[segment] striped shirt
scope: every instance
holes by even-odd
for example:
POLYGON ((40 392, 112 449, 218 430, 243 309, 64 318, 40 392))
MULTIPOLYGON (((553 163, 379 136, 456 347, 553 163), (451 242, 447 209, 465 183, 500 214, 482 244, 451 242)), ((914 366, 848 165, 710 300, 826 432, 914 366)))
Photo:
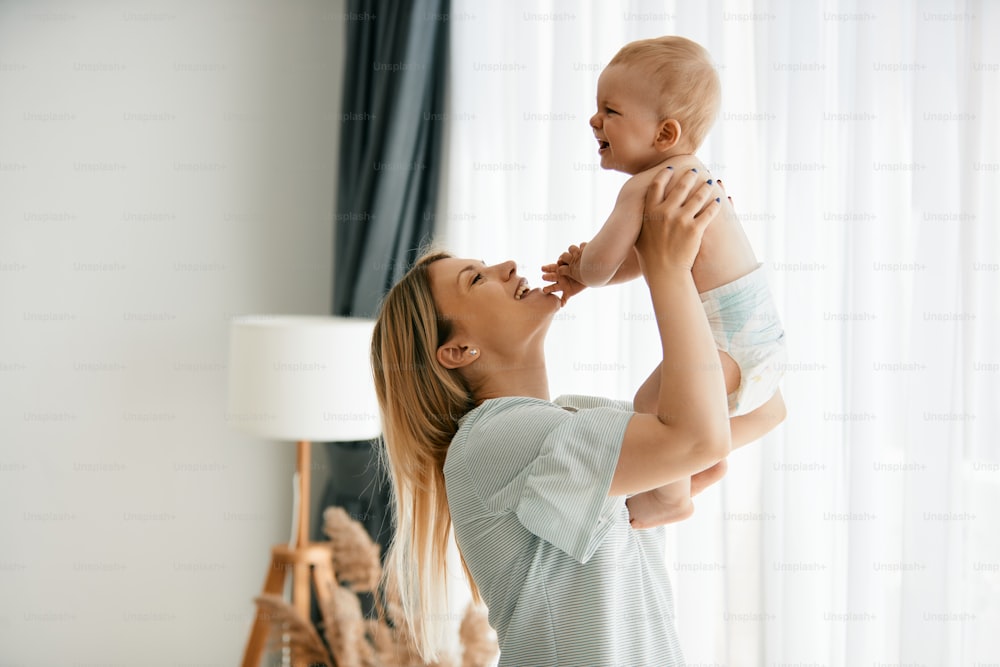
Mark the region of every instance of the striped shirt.
POLYGON ((627 425, 633 414, 629 403, 592 397, 564 396, 552 402, 526 397, 509 397, 487 400, 464 417, 451 444, 443 470, 456 541, 488 607, 490 623, 498 635, 501 667, 671 666, 684 664, 675 629, 672 595, 666 567, 664 529, 632 530, 624 497, 607 496, 627 425))

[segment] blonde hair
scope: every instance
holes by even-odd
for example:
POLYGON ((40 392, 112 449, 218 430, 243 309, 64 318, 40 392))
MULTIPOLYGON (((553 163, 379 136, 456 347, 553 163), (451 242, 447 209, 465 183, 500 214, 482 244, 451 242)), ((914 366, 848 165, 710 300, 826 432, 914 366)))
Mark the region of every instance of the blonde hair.
MULTIPOLYGON (((446 560, 451 536, 451 521, 443 475, 444 461, 459 419, 474 407, 473 397, 461 375, 438 364, 435 351, 452 333, 451 323, 438 315, 431 291, 428 267, 434 262, 451 256, 442 251, 424 253, 384 298, 373 332, 371 360, 383 424, 383 456, 391 476, 395 525, 394 537, 388 553, 384 582, 389 589, 398 592, 407 627, 422 658, 433 661, 444 646, 448 623, 446 560)), ((476 601, 480 595, 463 560, 463 566, 476 601)))
POLYGON ((713 125, 721 104, 721 86, 717 72, 707 51, 697 43, 679 36, 665 36, 656 38, 634 41, 621 48, 608 65, 638 66, 651 77, 653 83, 660 92, 660 120, 675 118, 681 125, 681 140, 688 142, 692 151, 697 150, 713 125))

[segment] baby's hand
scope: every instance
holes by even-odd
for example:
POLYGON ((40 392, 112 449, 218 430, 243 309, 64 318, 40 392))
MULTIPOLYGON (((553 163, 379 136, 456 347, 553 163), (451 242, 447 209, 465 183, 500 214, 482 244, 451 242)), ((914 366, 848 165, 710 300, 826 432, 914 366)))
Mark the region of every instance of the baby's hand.
POLYGON ((578 276, 579 264, 583 248, 587 244, 582 242, 579 246, 573 245, 563 252, 555 263, 542 266, 542 279, 553 283, 543 287, 543 293, 550 294, 557 291, 561 293, 561 301, 564 306, 571 297, 577 294, 587 287, 574 276, 578 276))

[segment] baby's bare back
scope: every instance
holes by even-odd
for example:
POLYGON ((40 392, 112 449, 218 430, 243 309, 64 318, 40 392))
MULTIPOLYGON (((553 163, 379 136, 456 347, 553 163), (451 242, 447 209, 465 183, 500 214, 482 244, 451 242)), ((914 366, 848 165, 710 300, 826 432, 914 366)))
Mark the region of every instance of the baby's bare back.
MULTIPOLYGON (((700 251, 691 270, 698 292, 704 292, 733 281, 753 271, 758 264, 755 254, 732 205, 726 198, 721 197, 722 210, 708 226, 704 234, 700 251)), ((660 168, 668 166, 681 173, 692 168, 705 175, 706 180, 714 177, 697 157, 692 155, 672 157, 661 164, 660 168)))

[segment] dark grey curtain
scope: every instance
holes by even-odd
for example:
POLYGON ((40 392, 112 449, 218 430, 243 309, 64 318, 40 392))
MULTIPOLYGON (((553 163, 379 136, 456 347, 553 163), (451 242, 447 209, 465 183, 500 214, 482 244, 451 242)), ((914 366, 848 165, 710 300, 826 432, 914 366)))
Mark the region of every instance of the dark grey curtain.
MULTIPOLYGON (((373 317, 383 295, 413 261, 418 248, 431 237, 439 177, 447 51, 449 0, 348 0, 346 23, 345 67, 336 204, 333 315, 373 317)), ((385 553, 390 539, 391 524, 388 485, 371 441, 347 443, 323 443, 313 451, 313 481, 322 492, 312 512, 312 540, 326 541, 321 528, 323 509, 332 505, 342 506, 368 529, 385 553)), ((313 620, 320 618, 314 606, 313 620)))
POLYGON ((447 53, 449 0, 349 0, 347 12, 346 56, 336 210, 333 314, 345 316, 373 316, 381 297, 414 260, 418 246, 429 239, 433 228, 435 200, 438 186, 444 103, 444 85, 447 53))

